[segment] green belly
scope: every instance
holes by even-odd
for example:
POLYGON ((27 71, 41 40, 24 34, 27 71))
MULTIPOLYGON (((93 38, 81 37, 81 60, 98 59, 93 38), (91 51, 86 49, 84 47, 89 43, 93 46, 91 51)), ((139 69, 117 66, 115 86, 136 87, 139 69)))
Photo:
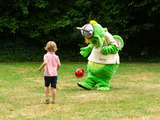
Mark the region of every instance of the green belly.
POLYGON ((100 64, 89 61, 89 63, 87 67, 89 74, 90 75, 93 77, 94 76, 99 78, 100 79, 108 79, 108 80, 112 78, 112 77, 116 71, 119 65, 117 64, 100 64))

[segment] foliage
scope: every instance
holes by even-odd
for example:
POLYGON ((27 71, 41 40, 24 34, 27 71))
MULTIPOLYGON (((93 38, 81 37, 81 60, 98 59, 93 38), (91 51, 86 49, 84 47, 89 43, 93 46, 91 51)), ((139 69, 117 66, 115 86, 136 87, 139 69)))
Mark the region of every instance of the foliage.
POLYGON ((61 56, 62 60, 66 60, 65 55, 63 53, 67 54, 69 52, 67 59, 70 60, 71 56, 77 60, 81 59, 77 53, 79 53, 79 49, 81 46, 85 46, 84 39, 81 34, 79 30, 76 29, 77 26, 82 26, 87 23, 92 19, 96 20, 99 23, 104 27, 107 27, 110 33, 119 35, 123 38, 125 43, 125 47, 121 53, 129 58, 134 56, 147 58, 151 56, 155 57, 160 56, 158 41, 160 38, 158 32, 160 29, 159 19, 160 9, 160 4, 158 0, 148 0, 134 1, 136 0, 129 1, 125 0, 117 2, 116 0, 108 1, 110 0, 105 1, 101 0, 98 1, 94 0, 73 0, 65 1, 59 0, 55 1, 51 0, 0 0, 0 16, 0 51, 1 49, 0 61, 39 61, 42 57, 45 52, 43 48, 48 41, 53 40, 57 43, 59 49, 58 54, 61 56))

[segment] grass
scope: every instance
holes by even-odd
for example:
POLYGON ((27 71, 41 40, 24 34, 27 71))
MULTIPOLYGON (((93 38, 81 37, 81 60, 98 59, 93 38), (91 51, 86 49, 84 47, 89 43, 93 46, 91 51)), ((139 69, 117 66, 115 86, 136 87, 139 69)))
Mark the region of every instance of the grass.
MULTIPOLYGON (((58 78, 57 91, 56 104, 43 104, 45 99, 44 88, 43 72, 39 72, 38 69, 41 63, 31 63, 0 63, 0 119, 3 120, 88 120, 152 120, 156 120, 160 119, 160 63, 121 63, 116 73, 110 82, 111 87, 111 91, 97 91, 96 89, 89 91, 82 89, 77 86, 77 82, 84 81, 87 74, 87 63, 62 63, 62 66, 58 72, 58 78), (80 78, 75 78, 74 71, 78 68, 83 68, 85 72, 84 77, 80 78)), ((50 99, 52 98, 50 93, 50 99)))

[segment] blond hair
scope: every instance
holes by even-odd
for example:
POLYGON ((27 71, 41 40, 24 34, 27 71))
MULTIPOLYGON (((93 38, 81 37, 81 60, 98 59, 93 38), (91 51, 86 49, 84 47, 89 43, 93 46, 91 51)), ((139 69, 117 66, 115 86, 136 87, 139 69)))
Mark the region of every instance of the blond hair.
POLYGON ((57 50, 57 46, 55 42, 51 41, 49 41, 46 45, 45 50, 48 52, 56 52, 57 50))

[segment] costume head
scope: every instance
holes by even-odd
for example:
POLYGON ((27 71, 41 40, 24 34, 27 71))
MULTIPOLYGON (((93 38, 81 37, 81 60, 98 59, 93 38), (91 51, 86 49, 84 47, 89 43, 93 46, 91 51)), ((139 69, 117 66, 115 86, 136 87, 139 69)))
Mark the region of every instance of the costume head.
POLYGON ((102 47, 103 45, 103 38, 105 35, 105 31, 100 24, 98 24, 95 20, 91 20, 89 24, 87 24, 82 27, 77 27, 77 29, 80 29, 82 34, 85 38, 85 39, 90 41, 90 43, 94 46, 102 47))

